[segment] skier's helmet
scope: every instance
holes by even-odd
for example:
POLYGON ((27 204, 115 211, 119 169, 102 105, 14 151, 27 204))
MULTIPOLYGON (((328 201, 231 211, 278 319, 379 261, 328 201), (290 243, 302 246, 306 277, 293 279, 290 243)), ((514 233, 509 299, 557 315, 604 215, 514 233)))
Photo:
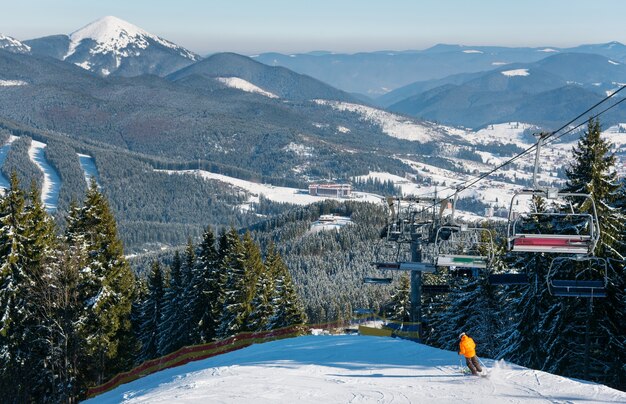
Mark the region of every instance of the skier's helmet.
POLYGON ((459 334, 459 339, 461 339, 465 334, 466 336, 465 332, 463 332, 459 334))

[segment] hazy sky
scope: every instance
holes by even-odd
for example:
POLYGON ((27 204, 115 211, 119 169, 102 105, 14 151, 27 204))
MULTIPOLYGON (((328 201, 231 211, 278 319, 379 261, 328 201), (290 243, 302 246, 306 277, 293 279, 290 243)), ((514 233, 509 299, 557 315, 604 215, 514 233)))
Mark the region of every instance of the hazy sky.
POLYGON ((356 0, 64 0, 2 0, 0 18, 0 32, 22 40, 55 34, 67 34, 103 16, 112 15, 128 21, 146 30, 201 54, 226 51, 248 54, 271 51, 286 52, 302 52, 321 50, 353 53, 358 51, 424 49, 438 43, 450 43, 471 45, 540 46, 566 46, 614 41, 626 42, 626 0, 356 0))

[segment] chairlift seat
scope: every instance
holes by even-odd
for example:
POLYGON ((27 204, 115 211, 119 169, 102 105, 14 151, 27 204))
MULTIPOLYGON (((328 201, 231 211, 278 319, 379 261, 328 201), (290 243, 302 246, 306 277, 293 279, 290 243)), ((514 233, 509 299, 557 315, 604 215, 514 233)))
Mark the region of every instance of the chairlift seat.
POLYGON ((525 285, 529 283, 528 275, 524 273, 518 273, 516 274, 493 274, 489 275, 489 283, 493 285, 525 285))
POLYGON ((599 298, 606 297, 606 289, 602 288, 579 288, 557 287, 553 287, 552 290, 552 296, 573 297, 585 297, 590 298, 597 297, 599 298))
POLYGON ((417 271, 429 273, 435 273, 436 267, 430 263, 420 262, 391 262, 387 263, 383 262, 374 262, 373 264, 380 270, 389 270, 412 271, 417 271))
POLYGON ((554 279, 551 284, 555 287, 578 288, 604 288, 605 286, 603 281, 597 280, 560 280, 554 279))
POLYGON ((529 235, 525 234, 523 235, 517 235, 512 238, 512 251, 525 252, 567 253, 576 254, 588 254, 593 241, 590 236, 580 235, 549 235, 535 234, 529 235))
POLYGON ((370 277, 366 277, 362 280, 367 284, 391 284, 392 282, 392 278, 382 278, 370 277))
POLYGON ((437 266, 451 266, 471 268, 487 268, 488 257, 484 256, 463 255, 445 254, 439 254, 437 257, 437 266))

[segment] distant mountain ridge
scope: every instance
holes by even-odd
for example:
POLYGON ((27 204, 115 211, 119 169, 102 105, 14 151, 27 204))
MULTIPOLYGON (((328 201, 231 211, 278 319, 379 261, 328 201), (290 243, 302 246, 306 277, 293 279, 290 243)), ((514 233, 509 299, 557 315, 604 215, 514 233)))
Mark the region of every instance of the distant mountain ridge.
POLYGON ((123 76, 135 76, 143 74, 154 74, 163 76, 202 59, 198 55, 184 48, 150 33, 132 24, 113 16, 105 16, 75 31, 69 35, 56 35, 25 41, 27 45, 31 47, 33 53, 48 56, 67 61, 102 76, 114 75, 123 76))
POLYGON ((604 56, 618 62, 626 62, 626 46, 618 42, 610 42, 605 44, 583 45, 571 48, 563 48, 546 46, 532 47, 466 46, 462 45, 440 44, 424 50, 361 52, 352 54, 345 54, 326 52, 295 54, 265 53, 254 56, 256 60, 274 66, 284 66, 294 71, 312 76, 342 90, 352 93, 358 93, 375 98, 414 82, 442 79, 451 75, 491 70, 500 66, 517 63, 532 63, 558 53, 592 53, 604 56))
MULTIPOLYGON (((451 125, 460 125, 477 128, 494 123, 512 121, 532 122, 546 125, 566 121, 571 115, 575 116, 600 99, 626 82, 626 65, 602 55, 578 53, 558 53, 533 63, 520 63, 503 66, 486 72, 458 75, 435 81, 418 82, 398 89, 379 99, 391 111, 451 125)), ((611 122, 626 118, 625 114, 618 111, 606 117, 611 122)))
POLYGON ((211 56, 199 62, 168 75, 167 80, 178 81, 194 76, 200 76, 212 79, 236 77, 247 81, 281 98, 304 101, 318 98, 347 101, 355 100, 352 96, 327 84, 306 75, 296 73, 286 68, 269 66, 258 62, 248 57, 234 53, 219 53, 211 56))

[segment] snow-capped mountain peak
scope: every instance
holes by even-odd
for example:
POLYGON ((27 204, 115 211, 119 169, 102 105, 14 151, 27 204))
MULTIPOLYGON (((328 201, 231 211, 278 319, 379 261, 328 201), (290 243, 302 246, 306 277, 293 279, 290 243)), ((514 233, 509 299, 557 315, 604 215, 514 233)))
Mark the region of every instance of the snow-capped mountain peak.
POLYGON ((179 68, 199 60, 199 56, 173 43, 148 32, 137 26, 114 16, 105 16, 75 31, 69 35, 69 45, 63 59, 85 68, 106 76, 115 72, 122 75, 133 75, 146 73, 161 74, 166 74, 179 68), (145 59, 147 71, 138 68, 142 63, 133 62, 128 66, 124 66, 125 60, 132 59, 145 59), (178 61, 172 61, 172 57, 178 61))
POLYGON ((198 56, 170 42, 148 32, 128 22, 113 16, 105 16, 75 31, 69 35, 71 42, 70 49, 66 57, 74 53, 75 49, 83 40, 88 39, 95 41, 98 45, 96 46, 95 53, 119 52, 124 49, 133 46, 137 48, 144 49, 149 45, 148 38, 166 47, 181 51, 181 55, 185 56, 195 61, 198 56))
POLYGON ((0 33, 0 48, 11 52, 18 53, 28 53, 32 50, 29 46, 12 37, 4 35, 0 33))

